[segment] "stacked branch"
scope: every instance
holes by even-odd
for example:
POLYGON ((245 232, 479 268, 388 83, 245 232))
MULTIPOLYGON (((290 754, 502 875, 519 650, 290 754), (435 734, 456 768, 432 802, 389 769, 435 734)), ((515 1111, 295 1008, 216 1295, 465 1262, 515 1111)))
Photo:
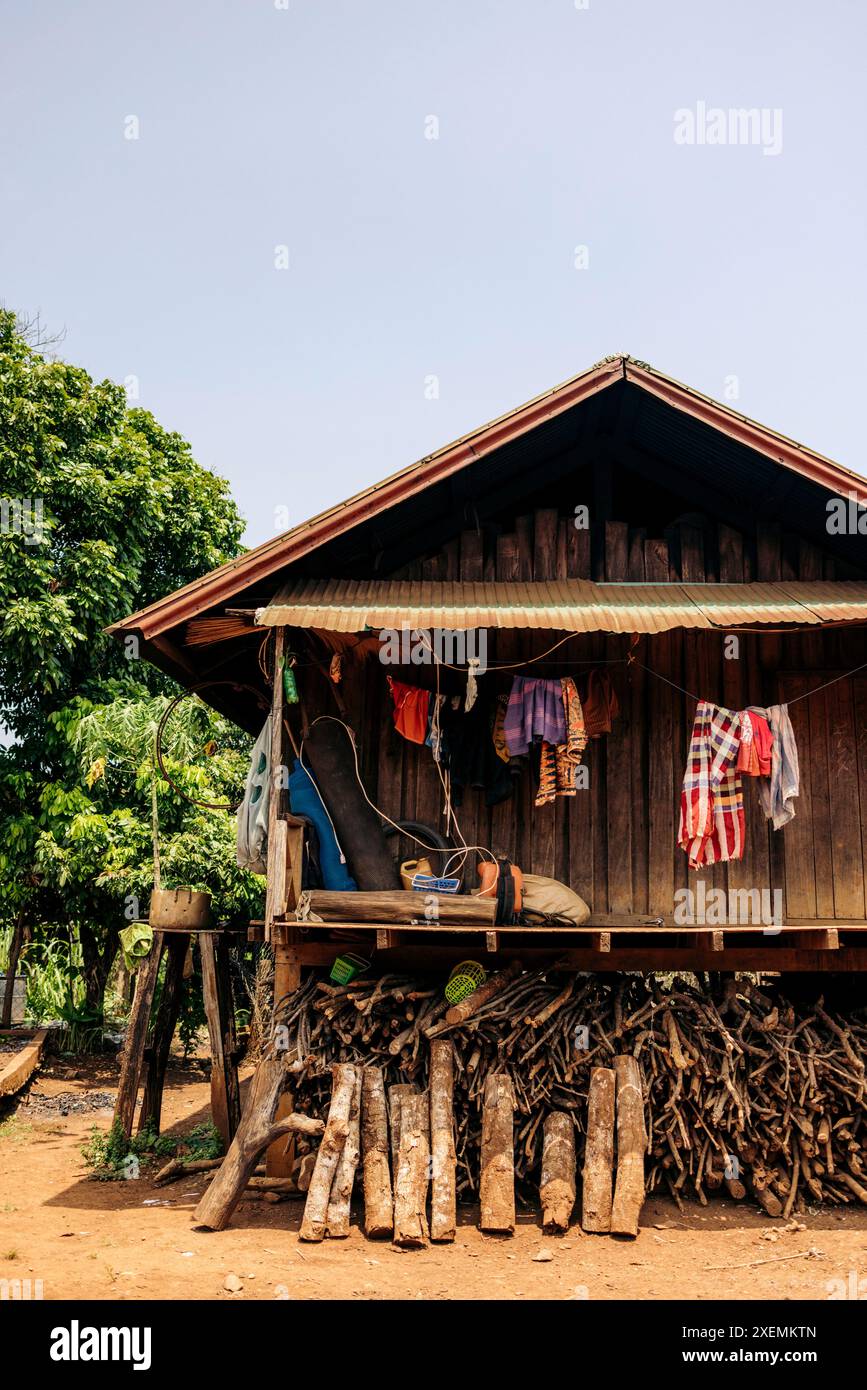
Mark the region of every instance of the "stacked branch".
MULTIPOLYGON (((711 1194, 754 1198, 768 1213, 786 1215, 808 1203, 867 1204, 867 1122, 864 1115, 867 1026, 863 1017, 837 1017, 820 1002, 799 1008, 746 980, 730 984, 721 998, 677 976, 666 989, 658 980, 630 976, 610 981, 551 968, 521 973, 514 967, 499 973, 496 989, 449 1019, 442 976, 393 974, 337 986, 312 979, 284 1002, 276 1015, 297 1058, 292 1067, 296 1109, 317 1117, 327 1114, 333 1063, 380 1066, 386 1089, 401 1084, 425 1093, 430 1083, 431 1043, 442 1040, 451 1043, 457 1199, 476 1197, 480 1180, 484 1097, 489 1076, 502 1074, 510 1080, 514 1099, 514 1171, 519 1196, 537 1203, 546 1119, 557 1111, 573 1126, 577 1169, 584 1175, 583 1207, 587 1209, 588 1170, 596 1184, 592 1197, 602 1223, 610 1219, 614 1177, 611 1154, 585 1151, 592 1080, 597 1068, 613 1075, 617 1056, 634 1058, 640 1073, 642 1126, 632 1117, 633 1148, 642 1147, 646 1189, 706 1202, 711 1194)), ((430 1131, 440 1153, 449 1154, 442 1125, 430 1131)))

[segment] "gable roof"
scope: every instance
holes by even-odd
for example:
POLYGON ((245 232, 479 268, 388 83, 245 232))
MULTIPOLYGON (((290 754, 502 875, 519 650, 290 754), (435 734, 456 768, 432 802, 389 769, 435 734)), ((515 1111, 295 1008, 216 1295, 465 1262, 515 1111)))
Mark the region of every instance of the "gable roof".
POLYGON ((710 427, 721 435, 830 492, 843 495, 852 493, 867 506, 867 481, 820 454, 706 396, 625 354, 603 359, 594 366, 286 532, 262 544, 107 629, 116 638, 133 631, 149 642, 254 584, 267 579, 323 545, 475 463, 618 383, 626 382, 671 407, 683 417, 710 427))

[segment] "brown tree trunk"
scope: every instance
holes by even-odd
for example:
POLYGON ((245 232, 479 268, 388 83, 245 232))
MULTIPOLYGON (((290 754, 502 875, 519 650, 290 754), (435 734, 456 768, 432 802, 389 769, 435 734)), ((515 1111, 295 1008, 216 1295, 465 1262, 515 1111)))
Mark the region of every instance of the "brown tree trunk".
POLYGON ((607 1068, 596 1067, 592 1069, 588 1099, 587 1129, 582 1182, 582 1227, 586 1232, 603 1233, 610 1230, 612 1195, 612 1174, 614 1147, 615 1072, 607 1068))
POLYGON ((507 1074, 493 1072, 487 1077, 484 1093, 482 1121, 480 1194, 480 1228, 484 1231, 506 1233, 513 1233, 515 1225, 514 1159, 514 1093, 511 1079, 507 1074))
POLYGON ((329 1238, 344 1238, 349 1235, 352 1194, 360 1155, 360 1124, 363 1069, 357 1066, 355 1084, 350 1106, 348 1133, 335 1172, 329 1199, 326 1221, 326 1231, 329 1238))
POLYGON ((563 1232, 568 1229, 576 1198, 576 1161, 574 1127, 571 1117, 567 1112, 558 1111, 548 1115, 544 1123, 542 1165, 540 1188, 543 1228, 546 1232, 563 1232))
POLYGON ((456 1221, 456 1155, 454 1137, 453 1093, 454 1085, 454 1059, 452 1042, 446 1039, 437 1039, 430 1044, 430 1115, 432 1174, 430 1236, 432 1241, 451 1241, 455 1239, 456 1221))
POLYGON ((639 1219, 645 1196, 644 1161, 646 1145, 641 1077, 638 1061, 633 1057, 628 1055, 615 1057, 617 1128, 617 1171, 610 1229, 612 1233, 634 1237, 638 1235, 639 1219))
POLYGON ((299 1237, 303 1241, 317 1242, 322 1240, 326 1233, 329 1200, 335 1173, 350 1130, 350 1114, 356 1086, 358 1068, 351 1064, 339 1063, 334 1065, 331 1100, 325 1129, 308 1191, 299 1237))
POLYGON ((241 1121, 222 1165, 197 1207, 193 1219, 195 1225, 213 1230, 221 1230, 226 1226, 246 1187, 260 1155, 267 1146, 282 1134, 295 1133, 317 1136, 324 1132, 323 1122, 297 1113, 275 1122, 277 1107, 286 1079, 286 1057, 265 1057, 257 1068, 241 1121))
POLYGON ((25 910, 22 906, 19 911, 15 922, 6 971, 5 985, 2 1004, 0 1011, 0 1028, 7 1029, 11 1026, 11 1019, 14 989, 16 972, 24 939, 24 924, 25 910))
POLYGON ((362 1078, 361 1129, 362 1170, 365 1212, 365 1233, 370 1238, 382 1238, 391 1235, 393 1228, 393 1199, 389 1160, 388 1117, 382 1067, 364 1067, 362 1078))
POLYGON ((388 1090, 388 1103, 392 1168, 393 1181, 396 1182, 399 1159, 402 1099, 406 1095, 418 1094, 418 1087, 413 1084, 398 1083, 390 1086, 388 1090))
POLYGON ((429 1234, 426 1211, 430 1151, 428 1138, 429 1128, 428 1098, 426 1094, 403 1094, 400 1099, 400 1145, 395 1183, 394 1218, 394 1242, 400 1246, 416 1248, 426 1245, 429 1234))

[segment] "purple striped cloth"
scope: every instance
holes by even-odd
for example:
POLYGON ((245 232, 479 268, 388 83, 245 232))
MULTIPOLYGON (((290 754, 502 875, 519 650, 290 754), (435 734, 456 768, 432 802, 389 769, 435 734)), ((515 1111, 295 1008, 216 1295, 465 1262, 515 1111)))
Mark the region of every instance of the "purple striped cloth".
POLYGON ((513 681, 504 723, 504 736, 510 755, 517 756, 527 754, 533 742, 543 740, 553 745, 566 743, 566 726, 561 681, 530 678, 517 676, 513 681))

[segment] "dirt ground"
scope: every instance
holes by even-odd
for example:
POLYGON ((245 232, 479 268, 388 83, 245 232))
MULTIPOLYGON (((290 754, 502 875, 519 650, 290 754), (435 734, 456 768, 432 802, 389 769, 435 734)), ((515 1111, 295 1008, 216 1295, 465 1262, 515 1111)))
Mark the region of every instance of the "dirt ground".
MULTIPOLYGON (((109 1183, 92 1181, 79 1151, 94 1125, 109 1129, 118 1068, 114 1059, 50 1059, 23 1096, 0 1107, 0 1279, 42 1279, 45 1299, 337 1299, 386 1300, 783 1299, 806 1300, 867 1296, 867 1209, 820 1210, 789 1224, 771 1221, 751 1206, 730 1201, 688 1205, 681 1214, 667 1198, 647 1201, 637 1241, 586 1235, 576 1226, 561 1238, 543 1236, 535 1213, 522 1214, 514 1238, 481 1236, 473 1208, 463 1209, 456 1244, 408 1253, 364 1238, 356 1224, 348 1240, 305 1246, 298 1241, 301 1201, 243 1201, 226 1232, 194 1232, 190 1218, 204 1185, 193 1178, 158 1189, 147 1178, 109 1183), (223 1285, 233 1274, 242 1287, 231 1293, 223 1285)), ((169 1070, 162 1128, 180 1135, 209 1117, 206 1068, 194 1061, 169 1070)))

